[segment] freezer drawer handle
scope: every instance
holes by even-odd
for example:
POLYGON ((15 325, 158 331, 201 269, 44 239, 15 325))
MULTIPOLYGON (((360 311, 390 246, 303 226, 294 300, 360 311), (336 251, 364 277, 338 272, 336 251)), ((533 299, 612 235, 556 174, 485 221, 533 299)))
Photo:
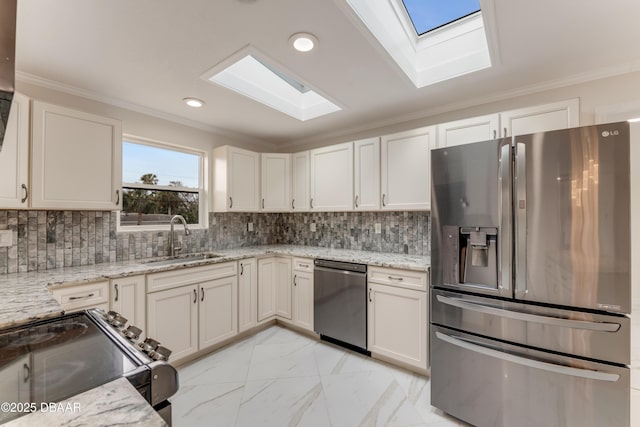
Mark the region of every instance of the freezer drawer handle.
POLYGON ((549 316, 544 316, 531 314, 496 308, 469 301, 463 301, 457 298, 452 298, 439 295, 435 297, 441 303, 490 315, 494 315, 511 319, 546 324, 556 326, 565 327, 603 332, 616 332, 620 329, 621 325, 617 323, 599 322, 593 322, 567 319, 549 316))
POLYGON ((561 374, 602 381, 613 382, 617 382, 621 375, 585 369, 575 368, 536 360, 503 352, 465 341, 436 331, 434 335, 441 340, 462 348, 506 361, 533 368, 561 374))

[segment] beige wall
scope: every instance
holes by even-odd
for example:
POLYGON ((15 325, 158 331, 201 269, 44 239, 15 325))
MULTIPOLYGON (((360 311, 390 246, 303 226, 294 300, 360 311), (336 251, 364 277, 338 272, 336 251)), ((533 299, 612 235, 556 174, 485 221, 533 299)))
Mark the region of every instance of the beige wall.
POLYGON ((596 123, 596 116, 599 111, 614 106, 640 103, 640 71, 563 87, 555 87, 537 91, 526 89, 515 91, 510 95, 506 95, 497 100, 472 107, 459 108, 443 113, 417 112, 406 120, 395 124, 380 126, 375 123, 363 126, 365 130, 309 139, 282 147, 282 151, 293 152, 370 137, 379 136, 410 129, 487 114, 495 113, 576 98, 580 98, 580 125, 588 125, 596 123))

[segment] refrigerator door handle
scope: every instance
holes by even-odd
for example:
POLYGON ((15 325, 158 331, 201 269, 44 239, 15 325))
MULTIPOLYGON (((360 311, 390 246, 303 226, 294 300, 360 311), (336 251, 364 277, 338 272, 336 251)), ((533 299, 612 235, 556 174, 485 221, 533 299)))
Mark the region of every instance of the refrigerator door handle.
POLYGON ((500 158, 498 164, 498 170, 500 185, 500 190, 498 194, 500 209, 499 221, 498 268, 498 286, 500 295, 507 297, 512 297, 511 254, 511 218, 512 214, 511 159, 512 156, 511 141, 503 141, 500 147, 500 158))
POLYGON ((515 178, 515 184, 516 188, 515 195, 515 228, 516 232, 515 241, 515 264, 515 298, 524 298, 527 293, 527 273, 526 266, 527 262, 526 249, 527 218, 526 175, 526 148, 524 143, 516 143, 515 178))
POLYGON ((435 297, 441 303, 460 308, 478 312, 484 314, 493 315, 511 319, 531 322, 555 326, 602 332, 617 332, 621 327, 619 323, 595 322, 567 319, 556 317, 539 315, 497 308, 471 301, 464 301, 458 298, 453 298, 440 295, 435 297))
POLYGON ((540 361, 500 351, 477 344, 473 343, 436 331, 435 334, 437 338, 448 343, 464 349, 524 366, 556 373, 594 380, 610 382, 617 382, 621 375, 585 369, 577 368, 540 361))

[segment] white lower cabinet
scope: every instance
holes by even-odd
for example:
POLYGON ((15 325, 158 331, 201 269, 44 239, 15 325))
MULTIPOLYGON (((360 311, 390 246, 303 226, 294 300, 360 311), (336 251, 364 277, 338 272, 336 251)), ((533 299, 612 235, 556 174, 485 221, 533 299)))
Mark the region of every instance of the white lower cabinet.
POLYGON ((292 319, 294 324, 302 328, 313 331, 314 323, 314 296, 313 273, 308 272, 294 271, 293 276, 293 301, 292 308, 293 314, 292 319))
POLYGON ((201 349, 221 342, 236 335, 238 328, 237 303, 237 276, 232 276, 200 283, 199 288, 199 345, 201 349))
MULTIPOLYGON (((18 356, 15 360, 0 367, 0 402, 20 402, 25 403, 31 401, 31 394, 30 390, 31 384, 31 352, 22 356, 18 356)), ((7 410, 5 411, 0 411, 0 423, 3 423, 14 417, 15 414, 7 410)))
POLYGON ((118 313, 128 320, 128 324, 136 326, 142 330, 141 337, 143 340, 146 336, 146 306, 145 275, 134 275, 111 280, 110 301, 110 309, 118 313))
POLYGON ((269 257, 258 260, 258 322, 264 321, 276 316, 286 319, 291 319, 292 286, 291 263, 291 258, 287 257, 269 257))
POLYGON ((147 295, 148 336, 153 338, 172 351, 170 361, 174 362, 198 351, 198 294, 196 285, 190 285, 153 293, 147 295))
POLYGON ((174 362, 229 338, 237 334, 238 316, 236 262, 218 264, 210 267, 196 267, 147 275, 147 289, 163 288, 163 290, 147 294, 147 335, 155 339, 172 351, 170 361, 174 362), (171 280, 177 285, 171 288, 171 280))
POLYGON ((408 289, 392 286, 369 283, 368 298, 368 350, 375 354, 386 357, 423 370, 427 369, 428 341, 427 292, 408 289))
POLYGON ((238 262, 239 266, 238 287, 238 329, 240 333, 257 325, 258 304, 257 303, 258 292, 257 285, 257 262, 255 258, 241 260, 238 262))
POLYGON ((276 287, 276 315, 286 319, 292 319, 292 262, 291 258, 276 257, 276 275, 275 279, 276 287))
POLYGON ((258 259, 258 303, 257 301, 258 311, 257 320, 260 322, 272 318, 276 312, 276 270, 277 266, 276 261, 276 257, 258 259))

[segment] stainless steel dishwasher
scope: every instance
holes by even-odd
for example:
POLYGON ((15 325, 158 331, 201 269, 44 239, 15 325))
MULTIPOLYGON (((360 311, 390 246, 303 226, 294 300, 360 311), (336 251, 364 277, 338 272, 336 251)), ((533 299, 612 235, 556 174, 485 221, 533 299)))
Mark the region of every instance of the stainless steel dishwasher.
POLYGON ((367 266, 363 264, 358 264, 320 259, 316 259, 314 273, 314 329, 316 333, 320 334, 322 339, 342 345, 363 353, 368 354, 367 349, 367 266))

